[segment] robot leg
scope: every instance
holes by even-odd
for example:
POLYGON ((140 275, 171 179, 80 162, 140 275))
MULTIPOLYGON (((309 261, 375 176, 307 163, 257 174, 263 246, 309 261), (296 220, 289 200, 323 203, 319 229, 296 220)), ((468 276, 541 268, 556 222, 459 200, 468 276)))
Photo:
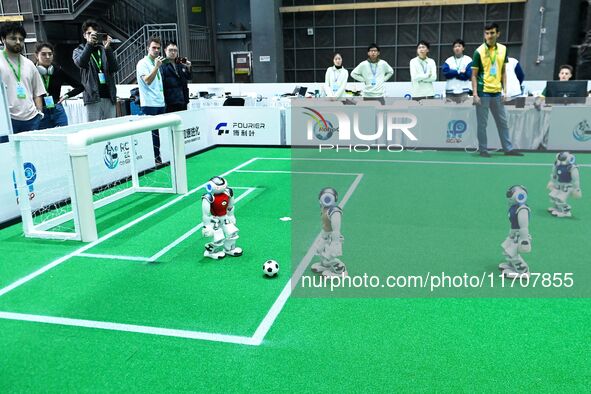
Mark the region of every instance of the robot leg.
POLYGON ((243 250, 239 247, 236 247, 236 241, 239 237, 238 233, 239 229, 232 223, 228 221, 224 220, 222 226, 224 233, 224 240, 223 242, 225 254, 235 257, 241 256, 243 254, 243 250))
POLYGON ((213 238, 212 242, 207 243, 205 246, 204 256, 216 260, 221 259, 225 257, 225 253, 223 249, 224 234, 222 229, 219 227, 213 230, 213 238))

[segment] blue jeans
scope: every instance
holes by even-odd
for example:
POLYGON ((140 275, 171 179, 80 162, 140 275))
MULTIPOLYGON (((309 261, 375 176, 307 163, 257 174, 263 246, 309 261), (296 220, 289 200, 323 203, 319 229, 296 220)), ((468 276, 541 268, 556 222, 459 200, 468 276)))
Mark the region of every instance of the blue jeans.
POLYGON ((480 152, 485 152, 488 150, 487 145, 487 129, 489 109, 490 108, 497 127, 502 147, 504 151, 511 151, 513 148, 509 138, 509 131, 506 111, 500 93, 479 93, 481 103, 476 105, 477 125, 477 135, 480 152))
POLYGON ((41 121, 39 127, 40 130, 56 127, 68 126, 68 119, 62 104, 56 104, 54 108, 50 109, 44 107, 44 112, 45 116, 41 121))
POLYGON ((27 131, 38 130, 41 119, 41 115, 37 114, 36 116, 29 120, 23 121, 12 119, 11 120, 14 135, 15 134, 27 131))
MULTIPOLYGON (((156 130, 152 130, 152 134, 153 148, 156 165, 162 163, 161 155, 160 150, 160 142, 159 131, 157 128, 156 130)), ((158 115, 166 113, 166 107, 151 107, 141 106, 141 110, 144 115, 158 115)))

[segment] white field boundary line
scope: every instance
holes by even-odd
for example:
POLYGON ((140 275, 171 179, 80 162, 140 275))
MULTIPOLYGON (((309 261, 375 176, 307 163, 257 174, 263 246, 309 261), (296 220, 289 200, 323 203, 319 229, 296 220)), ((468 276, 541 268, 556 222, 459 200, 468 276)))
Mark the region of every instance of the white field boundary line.
MULTIPOLYGON (((203 188, 206 184, 202 184, 183 195, 177 197, 165 204, 145 214, 138 218, 94 241, 62 257, 57 259, 26 276, 21 278, 0 290, 0 297, 31 280, 68 260, 85 252, 95 246, 128 229, 161 211, 173 205, 203 188)), ((253 158, 220 175, 225 176, 248 165, 257 160, 257 158, 253 158)))
POLYGON ((70 326, 119 331, 183 338, 247 345, 258 345, 251 337, 193 331, 126 324, 107 322, 67 318, 7 312, 0 312, 0 318, 10 320, 34 322, 70 326))
MULTIPOLYGON (((485 162, 473 162, 451 161, 406 160, 384 159, 343 159, 321 158, 280 158, 262 157, 258 160, 281 160, 304 161, 323 161, 346 162, 382 163, 418 164, 436 164, 459 165, 471 165, 514 166, 534 166, 551 167, 554 163, 507 163, 485 162)), ((577 164, 578 167, 591 167, 591 164, 577 164)))
POLYGON ((360 173, 351 173, 329 172, 314 172, 282 171, 281 170, 275 171, 253 170, 238 170, 237 173, 256 173, 279 174, 289 174, 320 175, 337 175, 352 176, 356 176, 360 173))
MULTIPOLYGON (((293 289, 297 284, 315 254, 315 245, 322 233, 319 233, 304 257, 302 259, 280 294, 256 330, 252 338, 255 345, 260 345, 286 303, 291 294, 293 289)), ((358 186, 364 174, 357 174, 355 179, 343 197, 339 205, 342 209, 346 204, 358 186)))
MULTIPOLYGON (((200 224, 192 228, 175 240, 150 257, 128 256, 105 254, 81 253, 76 257, 83 257, 112 260, 122 260, 152 263, 188 238, 203 227, 201 222, 200 224)), ((238 190, 245 189, 247 190, 235 199, 235 203, 237 203, 242 199, 257 189, 253 187, 235 187, 233 188, 238 190)))

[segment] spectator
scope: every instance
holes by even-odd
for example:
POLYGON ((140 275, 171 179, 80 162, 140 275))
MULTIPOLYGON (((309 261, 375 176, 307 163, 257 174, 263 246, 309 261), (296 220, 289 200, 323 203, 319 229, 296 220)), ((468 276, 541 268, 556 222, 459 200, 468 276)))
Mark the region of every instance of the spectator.
POLYGON ((351 73, 351 77, 356 80, 364 83, 364 88, 362 92, 362 97, 373 98, 383 98, 385 95, 385 82, 393 76, 393 69, 386 61, 379 59, 380 49, 377 44, 373 43, 368 46, 368 59, 360 63, 351 73))
POLYGON ((471 93, 472 59, 468 56, 464 54, 465 44, 462 39, 456 39, 452 44, 453 55, 446 60, 442 66, 442 72, 447 80, 446 85, 446 101, 451 102, 461 103, 467 100, 471 93))
POLYGON ((67 73, 58 65, 53 63, 54 55, 54 47, 49 43, 45 42, 36 45, 35 55, 37 59, 37 68, 42 78, 46 90, 48 94, 43 98, 43 111, 45 116, 41 121, 39 129, 44 129, 63 126, 68 126, 68 121, 67 116, 61 103, 68 98, 76 96, 84 91, 84 86, 78 81, 67 73), (74 88, 63 96, 60 97, 62 85, 68 85, 74 88))
POLYGON ((112 118, 116 117, 116 89, 114 75, 119 68, 111 47, 112 38, 105 33, 100 33, 101 27, 96 21, 89 19, 83 23, 82 30, 86 43, 78 46, 73 52, 73 61, 80 70, 82 83, 84 87, 83 99, 88 113, 88 120, 93 121, 112 118))
POLYGON ((476 107, 477 123, 477 134, 480 157, 490 157, 487 146, 487 126, 490 107, 494 118, 505 155, 516 156, 523 156, 520 152, 514 150, 510 140, 507 116, 501 93, 505 89, 505 97, 507 97, 506 70, 505 66, 508 61, 506 46, 496 42, 500 36, 499 24, 493 23, 485 26, 484 38, 485 42, 477 48, 473 56, 472 73, 472 86, 474 103, 476 107))
POLYGON ((512 57, 508 57, 508 61, 506 65, 506 95, 505 99, 510 100, 523 95, 523 89, 522 84, 525 79, 525 75, 522 69, 518 60, 512 57))
POLYGON ((188 81, 191 80, 191 62, 184 58, 179 58, 178 48, 175 42, 169 42, 165 48, 166 58, 160 67, 160 71, 163 83, 164 97, 167 113, 186 110, 189 102, 189 96, 188 81))
POLYGON ((43 116, 43 101, 42 97, 46 92, 43 86, 43 82, 34 64, 21 53, 24 47, 26 33, 22 25, 16 22, 9 22, 1 25, 0 30, 0 38, 4 47, 3 54, 0 58, 0 76, 6 87, 8 101, 13 133, 18 133, 38 129, 40 121, 43 116))
MULTIPOLYGON (((136 72, 137 80, 139 89, 141 110, 144 115, 155 115, 164 114, 166 110, 163 88, 163 84, 160 67, 165 59, 160 55, 161 45, 161 40, 157 37, 153 37, 149 39, 147 50, 148 54, 137 63, 136 72)), ((153 130, 152 135, 154 154, 156 164, 162 163, 160 152, 160 145, 159 130, 153 130)))
POLYGON ((333 66, 328 68, 326 71, 325 78, 324 90, 327 97, 342 97, 345 95, 345 91, 347 83, 349 73, 342 65, 342 57, 340 53, 335 53, 333 56, 333 66))
POLYGON ((434 90, 433 82, 437 80, 437 68, 434 60, 428 57, 430 46, 428 42, 421 40, 417 46, 417 56, 410 61, 410 70, 412 86, 411 94, 414 100, 427 99, 433 98, 435 93, 434 90))
MULTIPOLYGON (((574 74, 574 70, 572 66, 571 66, 567 64, 560 66, 558 75, 559 81, 570 81, 574 74)), ((545 87, 541 95, 543 99, 546 95, 546 90, 547 88, 545 87)))

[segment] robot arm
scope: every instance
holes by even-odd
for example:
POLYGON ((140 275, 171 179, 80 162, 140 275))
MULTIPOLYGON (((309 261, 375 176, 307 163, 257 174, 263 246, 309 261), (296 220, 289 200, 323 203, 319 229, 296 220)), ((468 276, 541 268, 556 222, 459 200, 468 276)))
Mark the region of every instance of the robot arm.
POLYGON ((576 198, 581 198, 582 196, 582 192, 580 186, 580 177, 578 167, 574 166, 571 169, 571 174, 573 187, 574 189, 572 195, 576 198))
POLYGON ((235 211, 235 200, 233 195, 233 191, 230 187, 229 189, 228 187, 227 192, 230 198, 229 199, 227 209, 227 216, 230 221, 232 224, 236 224, 235 211))
POLYGON ((531 237, 528 230, 529 222, 529 213, 528 209, 521 209, 518 213, 517 217, 520 229, 519 230, 519 245, 518 247, 520 252, 527 253, 531 252, 531 237))
POLYGON ((556 166, 554 165, 551 173, 549 183, 548 181, 547 188, 548 190, 552 190, 556 188, 556 178, 557 180, 556 173, 556 166))
POLYGON ((209 237, 213 235, 213 227, 212 225, 213 221, 213 217, 211 214, 211 203, 205 195, 202 199, 202 222, 203 226, 202 231, 202 235, 205 237, 209 237))
POLYGON ((342 255, 342 245, 344 238, 341 233, 341 225, 342 211, 337 207, 332 210, 329 214, 332 230, 330 237, 331 238, 330 243, 329 254, 333 257, 337 257, 342 255))

